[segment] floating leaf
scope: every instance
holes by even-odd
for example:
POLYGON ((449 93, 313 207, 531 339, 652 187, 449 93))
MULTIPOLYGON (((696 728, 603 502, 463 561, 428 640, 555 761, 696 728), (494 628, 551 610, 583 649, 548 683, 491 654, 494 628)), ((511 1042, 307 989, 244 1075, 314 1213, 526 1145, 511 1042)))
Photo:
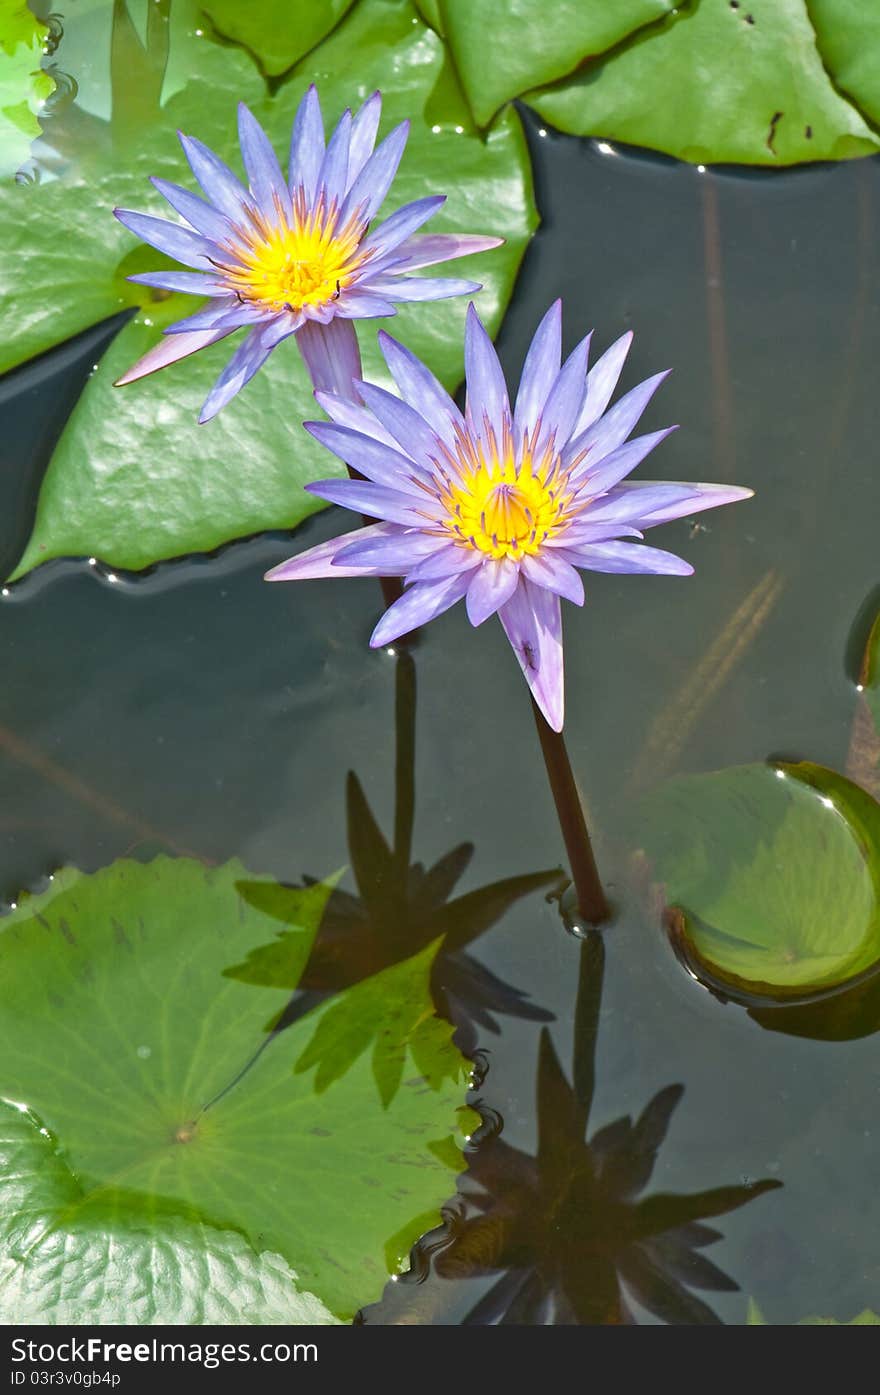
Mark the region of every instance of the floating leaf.
POLYGON ((28 158, 32 141, 41 134, 37 114, 56 86, 52 77, 40 68, 49 27, 33 18, 24 0, 0 0, 0 177, 5 178, 14 173, 28 158))
POLYGON ((500 6, 496 0, 437 0, 443 29, 472 109, 480 124, 486 124, 504 103, 530 89, 542 86, 572 72, 583 59, 605 52, 644 25, 669 13, 675 0, 593 0, 556 0, 551 17, 543 0, 508 0, 500 6))
MULTIPOLYGON (((348 1042, 363 1012, 375 1015, 381 979, 336 999, 329 1026, 322 1008, 283 1032, 266 1036, 290 995, 286 988, 256 988, 228 973, 285 921, 290 975, 295 982, 309 954, 330 885, 296 891, 263 880, 260 904, 242 899, 235 887, 247 874, 237 862, 209 870, 190 860, 162 858, 145 865, 124 860, 90 877, 69 869, 58 874, 47 893, 23 900, 3 922, 0 948, 0 1097, 24 1103, 58 1141, 78 1191, 63 1211, 53 1199, 61 1163, 47 1152, 39 1208, 57 1208, 50 1226, 28 1250, 35 1266, 50 1258, 56 1230, 77 1240, 76 1255, 103 1254, 113 1237, 138 1246, 151 1226, 157 1243, 226 1256, 220 1282, 239 1252, 246 1254, 252 1292, 258 1294, 264 1262, 276 1279, 284 1265, 339 1318, 378 1297, 389 1271, 405 1266, 409 1246, 438 1219, 461 1159, 451 1142, 461 1115, 464 1063, 450 1043, 451 1029, 432 1014, 428 954, 399 967, 394 995, 421 1024, 410 1035, 413 1063, 392 1103, 383 1102, 369 1060, 350 1061, 348 1042), (320 1091, 311 1072, 297 1065, 317 1031, 334 1083, 320 1091), (235 1232, 237 1249, 224 1248, 226 1233, 235 1232)), ((159 1269, 144 1311, 167 1312, 180 1258, 159 1269)), ((45 1291, 47 1304, 84 1278, 80 1260, 45 1291)), ((104 1321, 101 1290, 95 1289, 90 1321, 104 1321)), ((117 1313, 121 1292, 108 1293, 109 1312, 117 1313)), ((216 1312, 231 1295, 218 1293, 209 1300, 216 1312)), ((38 1284, 36 1273, 22 1279, 29 1293, 38 1284)))
POLYGON ((321 41, 339 22, 351 7, 355 0, 261 0, 242 5, 241 0, 205 0, 203 7, 219 34, 243 45, 258 56, 265 71, 273 77, 289 69, 321 41))
POLYGON ((824 67, 804 0, 702 0, 677 10, 669 19, 640 33, 605 59, 588 65, 573 78, 529 96, 528 101, 549 123, 574 134, 600 136, 662 151, 696 163, 734 162, 778 166, 805 161, 848 158, 877 152, 880 142, 856 108, 837 92, 824 67))
MULTIPOLYGON (((509 109, 484 137, 477 133, 437 35, 423 25, 410 5, 393 0, 361 0, 344 22, 308 57, 274 98, 269 98, 250 59, 239 50, 203 42, 192 82, 168 100, 137 146, 82 161, 69 178, 0 196, 0 226, 10 226, 5 265, 9 282, 5 367, 130 304, 143 304, 142 315, 122 333, 88 384, 50 463, 38 505, 35 528, 15 576, 57 556, 95 555, 116 568, 140 569, 162 558, 215 548, 226 541, 265 529, 292 527, 322 505, 301 490, 303 481, 334 473, 338 466, 306 436, 299 423, 316 412, 312 391, 293 342, 283 345, 246 390, 213 423, 197 425, 198 410, 232 345, 229 341, 124 389, 112 390, 113 378, 159 339, 162 323, 183 308, 123 279, 123 274, 164 264, 159 255, 139 247, 110 215, 113 204, 163 211, 146 178, 153 172, 175 181, 187 177, 174 127, 193 131, 238 167, 234 107, 239 96, 249 103, 281 151, 289 139, 292 114, 309 81, 317 81, 328 121, 379 86, 385 95, 383 130, 410 116, 413 130, 393 193, 396 204, 439 190, 450 197, 431 229, 492 232, 508 239, 503 249, 460 262, 461 274, 482 282, 481 311, 494 331, 500 322, 526 242, 535 226, 527 152, 518 115, 509 109)), ((464 298, 429 306, 407 305, 390 326, 452 388, 461 378, 464 298)), ((385 377, 372 324, 362 331, 367 370, 377 382, 385 377)))
POLYGON ((6 1323, 111 1324, 328 1324, 337 1321, 315 1296, 298 1290, 294 1273, 280 1256, 257 1252, 235 1231, 221 1231, 127 1194, 87 1197, 49 1132, 26 1110, 0 1102, 0 1302, 6 1323))
POLYGON ((777 764, 739 767, 670 781, 647 800, 640 817, 640 836, 671 911, 673 927, 688 960, 722 982, 770 998, 802 995, 848 981, 880 960, 880 808, 870 796, 840 775, 812 764, 777 764))
POLYGON ((815 29, 820 50, 838 88, 853 99, 873 123, 880 124, 880 8, 860 0, 808 0, 809 15, 815 29))

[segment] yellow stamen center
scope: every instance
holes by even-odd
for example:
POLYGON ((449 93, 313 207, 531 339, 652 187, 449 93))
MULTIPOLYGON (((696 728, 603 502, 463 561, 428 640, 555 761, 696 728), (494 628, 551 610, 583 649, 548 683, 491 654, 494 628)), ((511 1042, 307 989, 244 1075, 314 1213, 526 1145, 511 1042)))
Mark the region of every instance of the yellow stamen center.
POLYGON ((568 471, 563 471, 552 443, 536 454, 535 439, 524 441, 516 451, 510 430, 506 425, 500 447, 492 430, 485 428, 482 440, 460 434, 454 455, 450 452, 441 495, 449 515, 443 526, 460 542, 493 558, 520 561, 524 556, 537 554, 545 542, 570 520, 573 509, 572 493, 567 489, 568 471))
POLYGON ((238 229, 239 239, 233 249, 238 260, 221 267, 232 290, 244 301, 255 302, 278 311, 287 309, 296 311, 307 305, 322 305, 334 300, 352 282, 354 275, 365 259, 360 246, 365 226, 354 218, 340 225, 338 206, 321 198, 310 209, 301 197, 295 198, 292 217, 277 206, 272 223, 252 212, 250 227, 238 229))

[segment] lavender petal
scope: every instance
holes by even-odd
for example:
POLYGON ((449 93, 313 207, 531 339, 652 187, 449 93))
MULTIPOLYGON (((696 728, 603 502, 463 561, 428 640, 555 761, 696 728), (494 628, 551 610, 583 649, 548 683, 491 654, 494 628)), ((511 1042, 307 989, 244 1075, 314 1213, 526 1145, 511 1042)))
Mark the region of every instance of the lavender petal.
POLYGON ((274 222, 279 208, 289 216, 293 213, 290 192, 274 149, 263 128, 244 103, 240 102, 238 108, 238 127, 242 156, 254 198, 264 215, 274 222))
POLYGON ((607 407, 618 381, 633 338, 632 332, 628 331, 617 340, 596 363, 587 378, 585 402, 572 434, 580 434, 601 417, 607 407))
POLYGON ((424 527, 426 522, 424 509, 416 509, 411 496, 385 486, 381 486, 368 480, 348 479, 337 479, 310 483, 305 486, 307 491, 332 503, 336 503, 377 520, 403 524, 410 527, 424 527))
POLYGON ((291 191, 301 186, 308 203, 312 203, 316 195, 318 178, 325 151, 324 128, 317 88, 312 84, 308 89, 297 110, 292 132, 289 167, 289 184, 291 191))
POLYGON ((348 171, 348 188, 358 176, 374 148, 380 120, 382 103, 381 93, 377 90, 363 104, 354 117, 351 126, 348 171))
POLYGON ((232 330, 247 325, 251 326, 270 317, 265 310, 258 307, 241 303, 234 295, 215 299, 207 306, 167 327, 164 333, 171 335, 198 330, 232 330))
POLYGON ((179 272, 170 271, 141 273, 130 275, 127 279, 133 282, 162 289, 203 296, 226 296, 229 292, 228 286, 222 281, 217 279, 216 275, 199 272, 179 272))
POLYGON ((419 487, 417 479, 425 479, 423 472, 408 455, 401 454, 399 450, 390 448, 370 437, 331 422, 309 422, 303 423, 306 430, 335 455, 374 483, 405 493, 420 502, 431 503, 424 489, 419 487))
POLYGON ((284 336, 284 329, 276 320, 255 328, 238 348, 219 376, 204 403, 199 418, 199 423, 204 424, 218 413, 250 380, 262 365, 272 350, 284 336))
POLYGON ((540 427, 536 448, 538 452, 553 439, 558 449, 568 440, 583 403, 591 334, 587 335, 577 346, 566 361, 550 389, 539 418, 540 427))
POLYGON ((543 408, 549 392, 560 371, 561 361, 561 333, 562 301, 557 299, 543 317, 532 339, 522 370, 514 414, 514 424, 518 438, 524 431, 531 433, 543 408))
POLYGON ((426 234, 411 236, 397 248, 397 255, 395 259, 395 270, 408 272, 432 266, 443 262, 493 249, 504 244, 504 239, 490 236, 459 234, 426 234))
POLYGON ((441 548, 436 549, 431 555, 415 564, 407 574, 407 579, 415 581, 432 581, 455 575, 467 573, 472 574, 481 564, 481 555, 474 549, 452 542, 446 541, 441 548))
POLYGON ((349 399, 354 397, 352 381, 361 377, 361 360, 356 332, 351 321, 334 317, 325 327, 308 321, 297 330, 296 339, 314 388, 332 392, 349 399))
POLYGON ((394 450, 398 449, 398 441, 377 421, 373 415, 357 402, 319 389, 314 394, 318 403, 330 419, 340 425, 374 438, 394 450))
POLYGON ((669 370, 657 374, 635 387, 617 402, 614 407, 591 426, 576 436, 571 443, 572 452, 588 451, 590 460, 595 463, 602 459, 624 442, 630 434, 659 386, 669 374, 669 370))
POLYGON ((557 596, 521 576, 517 589, 499 613, 499 617, 535 700, 551 728, 556 731, 562 731, 564 716, 564 677, 560 602, 557 596))
POLYGON ((406 402, 393 394, 377 386, 364 382, 357 384, 357 390, 367 407, 380 424, 386 429, 405 453, 422 466, 430 466, 440 452, 440 444, 435 433, 421 414, 406 402))
POLYGON ((186 357, 220 340, 233 331, 229 329, 212 331, 195 331, 185 334, 166 336, 114 382, 114 386, 123 386, 144 377, 186 357))
POLYGON ((380 331, 378 337, 380 347, 390 372, 403 398, 420 413, 440 438, 448 445, 454 444, 456 430, 465 431, 464 418, 454 401, 427 367, 407 349, 384 331, 380 331))
POLYGON ((618 517, 626 512, 627 520, 640 528, 648 528, 707 509, 754 497, 752 489, 709 483, 679 483, 659 484, 645 481, 633 482, 623 482, 589 510, 590 518, 613 497, 613 507, 618 517))
POLYGON ((448 545, 444 539, 415 529, 405 529, 396 524, 390 525, 375 525, 389 530, 386 535, 368 537, 372 528, 361 528, 360 536, 348 535, 354 538, 337 556, 337 563, 354 566, 368 566, 380 575, 406 575, 416 566, 428 557, 448 545))
POLYGON ((417 228, 423 225, 445 202, 445 194, 421 198, 399 208, 387 218, 365 238, 361 250, 370 258, 365 264, 365 274, 367 278, 385 271, 385 262, 393 259, 392 255, 402 242, 417 228))
POLYGON ((695 570, 688 562, 672 553, 638 543, 612 542, 588 545, 572 550, 572 555, 577 557, 576 565, 593 571, 632 574, 643 573, 688 576, 695 570))
POLYGON ((672 426, 656 432, 637 437, 607 454, 594 465, 590 465, 590 457, 572 472, 569 483, 580 492, 587 495, 603 494, 630 474, 652 450, 678 428, 672 426))
POLYGON ((343 319, 351 320, 363 318, 385 318, 396 315, 396 309, 393 303, 368 289, 362 289, 358 286, 353 286, 342 291, 329 309, 331 314, 343 319))
POLYGON ((181 225, 149 215, 118 208, 113 210, 118 220, 145 242, 179 261, 199 269, 214 271, 214 262, 223 259, 224 253, 214 242, 181 225))
POLYGON ((236 224, 241 222, 243 211, 252 204, 247 190, 230 168, 211 150, 196 138, 187 136, 179 132, 179 138, 192 172, 210 202, 236 224))
POLYGON ((229 239, 233 232, 233 226, 227 217, 211 205, 180 186, 155 176, 151 176, 151 183, 173 208, 198 232, 216 242, 221 242, 225 239, 229 239))
POLYGON ((324 193, 329 204, 334 200, 341 205, 348 184, 350 137, 352 121, 351 111, 347 109, 342 115, 327 145, 318 178, 318 189, 324 193))
POLYGON ((342 206, 340 217, 344 221, 357 211, 365 223, 372 220, 385 198, 396 174, 407 141, 410 124, 408 120, 398 125, 382 142, 368 159, 352 184, 342 206))
POLYGON ((520 568, 508 558, 489 559, 483 561, 471 579, 466 598, 466 609, 471 624, 476 627, 492 616, 509 600, 519 585, 520 568))
POLYGON ((481 284, 466 280, 453 278, 397 278, 387 273, 370 281, 371 289, 377 294, 385 295, 390 301, 413 302, 430 302, 462 295, 473 295, 481 289, 481 284))
POLYGON ((419 628, 446 611, 460 599, 467 589, 468 575, 451 577, 442 581, 414 583, 385 613, 371 636, 370 646, 376 648, 392 642, 402 635, 419 628))
POLYGON ((507 387, 497 354, 472 302, 468 307, 465 332, 465 366, 467 386, 467 403, 466 414, 474 432, 485 440, 486 423, 497 431, 509 410, 507 387))
POLYGON ((526 577, 537 586, 543 587, 579 606, 583 606, 585 597, 583 583, 577 571, 570 561, 555 553, 545 551, 538 555, 525 557, 521 566, 526 577))
POLYGON ((340 562, 340 554, 346 551, 353 541, 379 542, 398 533, 396 525, 380 523, 366 527, 362 527, 318 545, 278 565, 265 574, 264 581, 283 581, 388 574, 379 571, 368 561, 361 565, 340 562))

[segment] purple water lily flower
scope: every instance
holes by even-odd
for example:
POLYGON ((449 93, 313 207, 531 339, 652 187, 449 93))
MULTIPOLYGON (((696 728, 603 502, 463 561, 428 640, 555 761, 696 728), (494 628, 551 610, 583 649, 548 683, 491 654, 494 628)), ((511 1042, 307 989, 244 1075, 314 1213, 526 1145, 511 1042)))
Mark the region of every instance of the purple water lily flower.
POLYGON ((381 347, 400 396, 366 383, 357 384, 362 407, 323 391, 315 395, 332 421, 305 423, 311 433, 365 478, 322 481, 305 487, 319 496, 382 521, 315 547, 271 570, 265 579, 275 581, 335 576, 396 575, 404 578, 408 589, 382 616, 371 637, 372 647, 383 646, 439 615, 464 596, 470 621, 476 627, 497 612, 536 701, 553 730, 562 730, 564 705, 560 596, 582 605, 585 591, 577 568, 605 572, 689 575, 694 568, 674 554, 637 543, 646 529, 701 510, 750 497, 750 489, 715 484, 626 481, 626 477, 674 427, 627 439, 666 373, 659 373, 628 392, 606 412, 633 336, 625 333, 587 373, 589 335, 561 365, 561 303, 557 301, 543 318, 532 341, 513 408, 496 352, 472 304, 468 310, 465 345, 467 403, 464 415, 425 366, 392 337, 380 332, 381 347))
POLYGON ((285 178, 267 134, 244 104, 239 105, 239 136, 248 182, 247 188, 219 157, 195 138, 179 134, 184 152, 207 201, 164 179, 152 178, 155 186, 186 223, 182 224, 119 208, 115 216, 141 239, 195 270, 147 272, 128 279, 161 289, 211 297, 210 305, 165 329, 166 338, 117 380, 120 386, 168 365, 244 327, 250 331, 221 374, 204 404, 200 421, 211 418, 249 381, 279 342, 295 334, 315 386, 351 396, 351 380, 360 376, 360 360, 353 320, 395 314, 394 302, 433 300, 475 292, 480 285, 464 279, 413 277, 414 271, 501 244, 497 237, 452 234, 414 235, 446 199, 443 195, 425 197, 398 208, 376 229, 370 227, 392 184, 407 140, 409 122, 402 122, 376 147, 381 107, 381 93, 375 92, 354 116, 346 110, 326 145, 318 94, 312 85, 299 105, 292 131, 289 178, 285 178))

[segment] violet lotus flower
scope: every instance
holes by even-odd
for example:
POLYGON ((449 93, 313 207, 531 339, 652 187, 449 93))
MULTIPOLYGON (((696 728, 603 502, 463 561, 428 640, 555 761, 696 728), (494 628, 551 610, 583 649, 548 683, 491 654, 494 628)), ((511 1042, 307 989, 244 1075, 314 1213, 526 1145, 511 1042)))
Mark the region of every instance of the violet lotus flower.
POLYGON ((497 237, 452 234, 414 235, 445 201, 445 195, 427 196, 398 208, 375 229, 370 226, 390 189, 405 147, 410 123, 402 122, 376 147, 381 108, 381 93, 375 92, 354 116, 346 110, 327 144, 317 91, 312 85, 299 105, 292 131, 288 179, 265 132, 245 105, 239 105, 239 137, 248 183, 247 188, 219 157, 195 138, 179 134, 185 155, 207 201, 175 184, 154 177, 151 182, 184 220, 183 224, 124 209, 115 209, 116 218, 144 241, 195 270, 147 272, 128 279, 161 289, 211 297, 210 305, 166 328, 165 339, 119 379, 117 386, 134 381, 244 328, 249 332, 220 375, 203 406, 200 421, 209 420, 252 378, 278 343, 295 334, 315 386, 350 395, 350 381, 361 376, 360 360, 353 319, 395 315, 394 302, 434 300, 473 293, 480 285, 463 279, 414 277, 410 272, 500 245, 497 237))
POLYGON ((320 545, 272 569, 265 579, 275 581, 337 576, 401 576, 408 589, 381 617, 370 640, 373 647, 386 645, 443 613, 462 597, 474 627, 497 613, 538 706, 554 731, 562 730, 564 708, 561 597, 583 605, 585 591, 578 569, 618 573, 692 574, 693 568, 677 555, 638 543, 646 529, 698 511, 750 497, 750 489, 715 484, 630 481, 626 478, 674 427, 627 439, 666 373, 656 374, 627 393, 606 412, 633 336, 625 333, 587 373, 589 335, 561 365, 561 304, 558 300, 542 319, 528 351, 515 404, 511 407, 500 361, 472 304, 468 311, 465 342, 467 400, 464 415, 426 367, 402 345, 380 331, 380 344, 400 396, 368 383, 356 384, 363 406, 320 391, 315 396, 332 421, 305 423, 309 432, 365 478, 327 480, 305 486, 312 493, 381 521, 320 545))

